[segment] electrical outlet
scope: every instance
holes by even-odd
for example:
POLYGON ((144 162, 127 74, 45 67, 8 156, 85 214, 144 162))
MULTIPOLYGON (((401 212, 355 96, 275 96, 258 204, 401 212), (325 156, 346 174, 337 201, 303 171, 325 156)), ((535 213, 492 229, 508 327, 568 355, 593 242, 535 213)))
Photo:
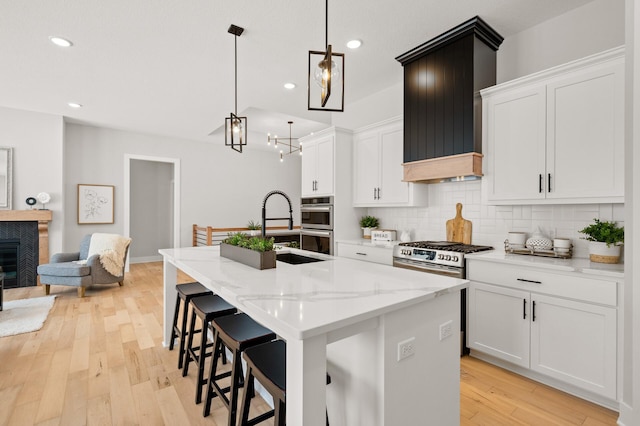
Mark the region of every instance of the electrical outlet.
POLYGON ((398 343, 398 355, 397 360, 400 361, 415 354, 415 345, 414 347, 415 336, 406 340, 402 341, 398 343))
POLYGON ((441 341, 451 336, 453 331, 452 328, 452 320, 450 320, 440 325, 439 330, 439 340, 441 341))

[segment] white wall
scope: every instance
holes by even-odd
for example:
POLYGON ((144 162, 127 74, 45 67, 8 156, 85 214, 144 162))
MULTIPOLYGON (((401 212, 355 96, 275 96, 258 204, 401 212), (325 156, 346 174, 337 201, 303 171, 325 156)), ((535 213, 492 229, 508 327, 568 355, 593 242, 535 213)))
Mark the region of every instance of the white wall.
POLYGON ((63 119, 59 116, 24 111, 0 107, 0 146, 13 147, 13 186, 12 209, 17 210, 28 209, 25 200, 29 197, 34 197, 41 192, 48 192, 51 196, 51 201, 46 207, 53 211, 53 219, 49 226, 50 248, 50 254, 59 251, 62 246, 65 218, 66 214, 64 210, 63 159, 64 132, 63 119))
MULTIPOLYGON (((385 120, 389 118, 402 115, 403 111, 403 82, 401 82, 371 95, 358 101, 347 105, 343 113, 332 113, 332 125, 352 130, 385 120)), ((403 68, 398 63, 398 73, 403 74, 403 68)))
POLYGON ((498 50, 497 61, 497 84, 510 80, 622 45, 625 43, 624 20, 625 0, 597 0, 514 35, 506 38, 498 50))
MULTIPOLYGON (((75 214, 66 216, 65 245, 70 249, 77 245, 83 235, 90 232, 123 232, 123 180, 124 154, 131 154, 181 159, 181 246, 191 245, 191 228, 193 224, 221 227, 242 227, 250 220, 260 221, 262 200, 269 191, 276 189, 282 190, 289 195, 293 203, 294 223, 299 225, 300 173, 300 159, 295 156, 288 157, 282 164, 274 152, 252 149, 250 140, 245 152, 241 154, 224 147, 224 141, 220 140, 204 143, 75 124, 67 124, 65 157, 68 165, 65 186, 69 195, 65 199, 65 206, 70 211, 75 211, 77 201, 75 194, 78 183, 115 185, 115 223, 111 225, 77 225, 75 214)), ((269 216, 288 216, 288 209, 278 204, 269 200, 269 216)))

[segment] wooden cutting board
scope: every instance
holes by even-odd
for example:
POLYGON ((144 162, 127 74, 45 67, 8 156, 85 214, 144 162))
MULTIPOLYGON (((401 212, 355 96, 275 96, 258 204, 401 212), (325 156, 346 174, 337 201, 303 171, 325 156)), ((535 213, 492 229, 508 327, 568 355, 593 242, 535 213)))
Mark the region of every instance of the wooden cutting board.
POLYGON ((446 222, 446 235, 447 241, 467 244, 471 244, 472 229, 472 225, 471 221, 467 220, 462 217, 462 204, 457 202, 456 207, 457 212, 455 218, 451 219, 446 222))

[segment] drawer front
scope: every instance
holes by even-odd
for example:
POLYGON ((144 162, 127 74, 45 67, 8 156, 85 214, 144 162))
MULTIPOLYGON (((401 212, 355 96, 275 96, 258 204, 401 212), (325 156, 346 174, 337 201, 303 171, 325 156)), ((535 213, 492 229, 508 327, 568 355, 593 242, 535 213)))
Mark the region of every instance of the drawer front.
POLYGON ((392 265, 393 253, 392 249, 388 248, 383 248, 350 244, 338 243, 337 248, 338 256, 381 264, 392 265))
POLYGON ((538 269, 498 263, 473 260, 469 259, 467 267, 467 278, 473 281, 481 282, 529 291, 537 293, 551 295, 593 303, 613 306, 617 306, 617 286, 615 281, 604 280, 582 277, 579 273, 569 274, 564 274, 545 271, 538 269))

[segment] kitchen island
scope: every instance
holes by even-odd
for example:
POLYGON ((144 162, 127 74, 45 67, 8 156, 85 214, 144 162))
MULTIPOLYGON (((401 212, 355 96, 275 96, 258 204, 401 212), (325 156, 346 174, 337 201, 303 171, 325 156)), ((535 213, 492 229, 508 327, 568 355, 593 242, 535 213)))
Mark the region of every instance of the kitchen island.
POLYGON ((279 261, 275 269, 261 271, 219 256, 219 248, 214 246, 159 250, 164 259, 164 345, 168 346, 175 303, 177 268, 183 271, 274 332, 287 342, 287 425, 324 426, 327 402, 332 426, 359 424, 363 425, 426 424, 450 425, 459 424, 459 340, 458 336, 460 312, 459 291, 467 286, 467 281, 348 259, 320 255, 293 249, 284 250, 310 256, 322 257, 324 261, 293 266, 279 261), (328 392, 324 377, 328 369, 333 381, 328 392))

